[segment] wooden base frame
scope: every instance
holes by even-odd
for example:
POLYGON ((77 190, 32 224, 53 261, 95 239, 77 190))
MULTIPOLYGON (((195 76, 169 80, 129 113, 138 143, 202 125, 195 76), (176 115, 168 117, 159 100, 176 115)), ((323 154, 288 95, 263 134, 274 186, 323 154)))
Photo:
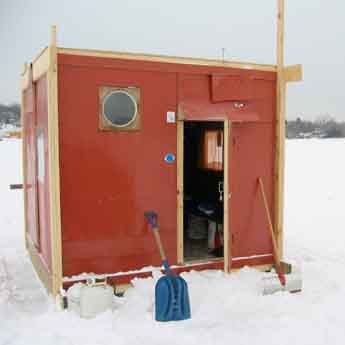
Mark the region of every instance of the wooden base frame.
POLYGON ((27 236, 26 235, 25 240, 26 248, 29 254, 32 263, 39 278, 42 282, 48 293, 52 293, 52 277, 48 270, 48 269, 44 264, 35 246, 27 236))
MULTIPOLYGON (((129 283, 130 284, 121 284, 115 285, 115 289, 114 290, 116 294, 121 294, 125 293, 128 289, 133 287, 133 285, 129 283)), ((255 265, 251 267, 261 272, 268 272, 272 270, 273 266, 272 264, 264 264, 260 265, 255 265)), ((228 273, 233 273, 237 272, 242 268, 233 268, 235 269, 231 269, 228 273)), ((148 277, 150 275, 145 275, 145 277, 148 277)))

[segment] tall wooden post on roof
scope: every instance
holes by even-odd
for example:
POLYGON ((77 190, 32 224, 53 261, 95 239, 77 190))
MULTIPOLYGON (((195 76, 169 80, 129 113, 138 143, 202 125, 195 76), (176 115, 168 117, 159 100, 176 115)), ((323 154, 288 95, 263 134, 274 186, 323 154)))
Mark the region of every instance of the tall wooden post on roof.
POLYGON ((275 183, 275 230, 278 247, 278 255, 280 261, 283 254, 283 229, 284 185, 285 135, 285 97, 286 85, 284 75, 284 0, 278 0, 277 27, 277 45, 276 49, 277 61, 277 78, 276 101, 276 142, 275 183))
POLYGON ((49 48, 49 67, 47 75, 48 77, 48 131, 49 161, 49 165, 50 205, 50 216, 52 236, 52 292, 53 296, 57 295, 62 285, 62 266, 61 243, 61 227, 60 204, 59 152, 58 123, 58 102, 57 67, 57 51, 56 26, 52 26, 51 31, 51 40, 49 48))

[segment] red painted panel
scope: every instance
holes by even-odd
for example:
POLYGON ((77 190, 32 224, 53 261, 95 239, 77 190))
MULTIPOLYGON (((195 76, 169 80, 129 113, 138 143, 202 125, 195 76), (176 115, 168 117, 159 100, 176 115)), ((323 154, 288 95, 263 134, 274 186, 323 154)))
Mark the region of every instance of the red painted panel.
POLYGON ((233 101, 237 101, 248 100, 253 97, 254 90, 254 86, 250 79, 244 78, 239 75, 212 75, 212 102, 233 101))
POLYGON ((211 103, 210 80, 210 75, 180 74, 178 80, 179 102, 197 102, 202 101, 205 103, 211 103))
MULTIPOLYGON (((275 115, 275 82, 272 77, 269 73, 266 80, 262 75, 262 79, 245 79, 250 81, 251 87, 251 98, 247 100, 241 101, 243 105, 235 101, 226 101, 215 103, 211 100, 211 93, 212 85, 210 75, 205 75, 183 74, 179 76, 179 101, 184 111, 185 119, 190 120, 208 120, 223 119, 227 118, 237 122, 242 121, 246 122, 251 121, 270 122, 274 121, 275 115)), ((229 99, 236 99, 238 92, 234 89, 225 89, 229 99)), ((245 70, 240 73, 245 73, 245 70)))
POLYGON ((63 250, 63 266, 64 276, 87 271, 100 273, 134 269, 149 265, 158 265, 160 261, 152 235, 147 229, 144 220, 144 211, 152 209, 158 211, 162 237, 170 262, 176 262, 176 164, 166 164, 163 157, 168 153, 176 154, 176 125, 166 123, 166 111, 176 111, 176 75, 172 73, 164 73, 120 70, 97 67, 89 68, 59 65, 59 97, 60 161, 63 250), (103 132, 98 129, 98 90, 101 85, 126 86, 137 86, 141 88, 141 127, 140 131, 124 132, 103 132))
POLYGON ((235 71, 221 74, 217 73, 212 75, 211 83, 212 87, 212 102, 233 101, 246 101, 255 99, 272 98, 272 88, 275 84, 276 76, 272 73, 262 72, 260 73, 257 71, 253 73, 244 70, 240 71, 235 71))
POLYGON ((229 102, 213 103, 198 100, 196 101, 186 101, 179 103, 183 111, 184 117, 187 120, 213 120, 211 121, 228 119, 234 122, 255 122, 260 121, 259 113, 251 110, 252 107, 246 106, 246 108, 241 110, 235 109, 233 103, 229 102))
POLYGON ((49 160, 48 141, 48 109, 47 86, 47 79, 45 75, 36 81, 36 132, 35 137, 37 149, 37 181, 39 218, 40 246, 41 254, 49 270, 51 270, 51 263, 52 259, 51 248, 50 212, 49 187, 49 168, 48 164, 49 160))
POLYGON ((248 256, 272 253, 272 243, 267 228, 267 220, 263 203, 258 186, 257 178, 262 177, 265 186, 268 203, 271 211, 272 219, 274 221, 273 207, 274 179, 274 123, 245 123, 241 124, 234 124, 231 128, 231 136, 229 142, 230 147, 229 152, 229 190, 231 197, 229 202, 230 220, 230 231, 232 242, 232 257, 244 257, 248 256))

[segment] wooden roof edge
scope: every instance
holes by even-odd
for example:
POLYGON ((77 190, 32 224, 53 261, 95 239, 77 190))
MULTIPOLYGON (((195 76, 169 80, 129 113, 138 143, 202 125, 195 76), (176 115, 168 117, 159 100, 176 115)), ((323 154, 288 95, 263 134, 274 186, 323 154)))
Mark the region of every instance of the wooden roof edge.
POLYGON ((29 76, 31 65, 32 67, 32 80, 35 81, 37 80, 48 71, 49 65, 50 64, 49 47, 47 46, 46 45, 32 61, 30 64, 26 63, 24 65, 21 75, 21 89, 24 90, 29 86, 30 79, 29 76))
POLYGON ((37 62, 46 51, 48 48, 48 46, 46 46, 42 49, 41 50, 32 61, 32 64, 36 64, 34 63, 37 62))
POLYGON ((274 72, 278 71, 276 65, 251 63, 236 61, 208 59, 203 58, 185 57, 172 56, 137 53, 121 52, 97 50, 58 47, 58 53, 64 54, 111 58, 157 62, 183 64, 189 64, 203 66, 212 66, 230 68, 237 68, 242 69, 274 72))

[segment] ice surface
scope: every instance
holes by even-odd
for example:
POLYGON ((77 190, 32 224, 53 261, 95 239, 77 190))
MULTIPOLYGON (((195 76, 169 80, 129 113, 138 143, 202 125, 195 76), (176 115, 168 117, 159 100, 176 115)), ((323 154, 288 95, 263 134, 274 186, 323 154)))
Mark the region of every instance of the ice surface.
POLYGON ((301 266, 303 275, 303 291, 300 295, 282 292, 262 297, 260 282, 263 274, 247 267, 229 276, 219 271, 190 272, 182 275, 188 281, 192 310, 192 320, 162 324, 154 321, 153 316, 154 285, 160 275, 156 271, 153 278, 133 280, 134 288, 127 291, 124 298, 115 298, 116 311, 105 313, 92 320, 83 320, 71 312, 57 312, 52 300, 47 297, 32 269, 24 248, 22 194, 20 190, 9 190, 8 184, 21 182, 21 141, 16 139, 0 141, 0 345, 21 344, 25 345, 120 344, 230 344, 274 344, 333 345, 345 343, 345 217, 344 209, 345 181, 345 140, 291 140, 287 142, 287 151, 285 220, 286 260, 293 260, 301 266))

